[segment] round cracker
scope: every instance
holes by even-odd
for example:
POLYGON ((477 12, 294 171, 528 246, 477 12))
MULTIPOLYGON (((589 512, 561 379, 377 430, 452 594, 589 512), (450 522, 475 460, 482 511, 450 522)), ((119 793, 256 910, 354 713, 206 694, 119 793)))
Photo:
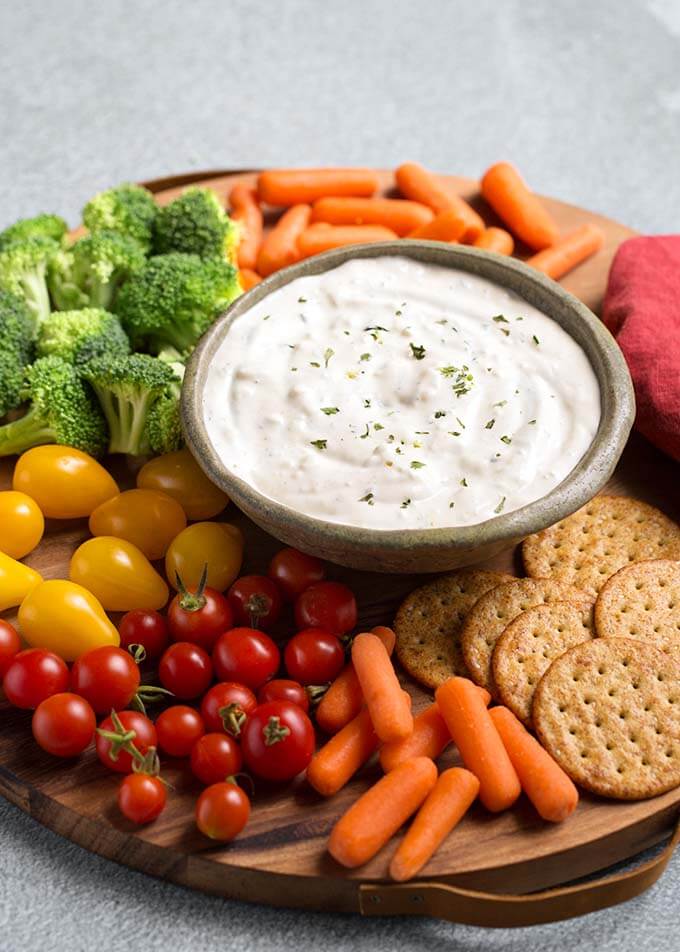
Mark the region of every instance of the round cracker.
POLYGON ((656 508, 645 503, 626 497, 601 495, 596 497, 580 510, 549 528, 527 538, 521 548, 527 574, 533 577, 556 577, 583 590, 598 592, 608 578, 621 568, 635 561, 658 558, 680 559, 680 527, 656 508))
POLYGON ((654 644, 665 652, 680 650, 680 560, 647 560, 634 563, 618 571, 605 584, 599 594, 595 608, 595 621, 597 634, 602 637, 616 637, 631 638, 654 644))
POLYGON ((480 598, 466 617, 461 634, 462 655, 473 680, 497 696, 491 669, 491 660, 494 647, 507 625, 521 613, 538 605, 584 597, 582 593, 577 591, 571 586, 554 579, 516 579, 499 586, 480 598))
POLYGON ((531 726, 531 709, 534 693, 540 680, 553 661, 571 647, 593 637, 592 615, 593 601, 588 597, 579 602, 556 602, 531 608, 514 619, 505 629, 496 643, 492 657, 492 675, 500 700, 527 726, 531 726))
POLYGON ((532 717, 539 740, 575 783, 599 795, 626 800, 644 799, 666 792, 680 784, 680 660, 653 647, 630 639, 597 638, 574 647, 554 661, 540 682, 534 696, 532 717))
POLYGON ((483 570, 465 569, 439 577, 411 592, 402 603, 397 613, 394 625, 396 637, 395 651, 400 664, 409 675, 425 686, 434 689, 453 676, 469 676, 460 651, 460 632, 465 616, 479 598, 491 589, 512 577, 506 574, 483 570))

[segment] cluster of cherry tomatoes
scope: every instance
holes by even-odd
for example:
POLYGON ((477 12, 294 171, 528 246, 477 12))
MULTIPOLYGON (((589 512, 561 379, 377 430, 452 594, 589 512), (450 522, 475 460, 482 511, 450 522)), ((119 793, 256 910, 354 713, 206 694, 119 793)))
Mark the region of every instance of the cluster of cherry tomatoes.
POLYGON ((272 783, 290 780, 306 768, 315 750, 315 732, 309 714, 314 702, 345 665, 344 638, 356 624, 357 610, 353 593, 343 584, 326 580, 323 562, 288 547, 275 554, 267 574, 239 577, 224 594, 206 585, 206 574, 192 591, 181 584, 165 615, 153 610, 133 610, 124 615, 119 626, 120 647, 100 646, 83 653, 70 668, 59 656, 41 648, 22 650, 15 628, 0 620, 0 675, 7 700, 16 707, 33 710, 32 733, 42 749, 61 758, 78 756, 95 740, 97 756, 107 768, 125 775, 117 799, 122 813, 136 824, 150 822, 164 810, 168 788, 159 775, 159 756, 188 759, 191 772, 205 787, 196 804, 196 823, 203 833, 222 842, 233 838, 244 827, 250 812, 250 799, 236 782, 245 767, 249 775, 272 783), (292 604, 295 632, 282 650, 268 632, 282 619, 288 603, 292 604), (160 686, 141 683, 141 662, 156 664, 160 686), (173 700, 153 721, 144 710, 150 702, 166 702, 173 700))

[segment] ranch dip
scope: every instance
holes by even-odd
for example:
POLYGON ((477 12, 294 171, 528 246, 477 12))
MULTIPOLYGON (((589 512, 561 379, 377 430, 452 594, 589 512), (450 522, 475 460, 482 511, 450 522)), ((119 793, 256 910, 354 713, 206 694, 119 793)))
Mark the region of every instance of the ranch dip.
POLYGON ((538 499, 559 484, 588 449, 600 421, 600 394, 596 376, 583 350, 559 325, 517 295, 481 277, 399 256, 351 260, 323 274, 295 279, 237 318, 211 362, 203 396, 203 414, 212 445, 231 472, 268 497, 295 510, 327 521, 384 530, 459 526, 479 523, 538 499))

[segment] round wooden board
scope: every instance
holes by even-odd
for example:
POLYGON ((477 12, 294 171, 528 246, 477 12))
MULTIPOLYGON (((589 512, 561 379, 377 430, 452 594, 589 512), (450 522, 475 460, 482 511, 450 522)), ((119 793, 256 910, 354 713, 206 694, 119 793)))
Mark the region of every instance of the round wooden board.
MULTIPOLYGON (((192 810, 200 788, 181 763, 164 763, 164 774, 174 788, 162 817, 148 827, 135 828, 121 817, 115 805, 116 779, 89 753, 69 765, 40 753, 30 738, 30 715, 0 702, 0 792, 40 822, 86 848, 134 868, 191 887, 234 898, 311 909, 359 911, 358 886, 383 880, 397 841, 393 840, 366 867, 352 873, 342 869, 325 853, 326 837, 336 819, 380 774, 372 764, 334 798, 323 801, 301 779, 284 789, 258 785, 251 819, 244 833, 229 847, 219 849, 195 830, 192 810)), ((563 825, 544 824, 523 799, 513 810, 494 817, 475 807, 423 871, 421 878, 502 893, 526 892, 572 880, 620 861, 661 840, 670 832, 680 801, 680 789, 659 798, 638 803, 615 803, 584 795, 575 815, 563 825)), ((632 495, 658 506, 680 521, 676 465, 634 434, 607 491, 632 495)), ((547 197, 546 203, 563 229, 591 220, 603 228, 607 240, 602 251, 568 276, 563 285, 595 310, 599 310, 611 260, 620 242, 635 233, 620 224, 547 197)), ((391 622, 398 603, 420 580, 414 577, 378 575, 331 567, 331 576, 349 583, 357 594, 361 627, 391 622)), ((26 561, 48 577, 65 577, 71 552, 88 535, 85 521, 50 525, 43 543, 26 561)), ((191 181, 202 181, 224 198, 235 181, 253 182, 255 173, 226 173, 217 171, 146 183, 164 204, 191 181)), ((241 525, 246 539, 245 571, 262 571, 279 545, 230 506, 222 517, 241 525)), ((494 217, 477 197, 477 182, 449 176, 454 187, 480 209, 490 224, 494 217)), ((521 575, 516 553, 508 552, 486 564, 521 575)), ((111 465, 122 486, 133 485, 135 471, 119 459, 111 465)), ((12 460, 0 463, 0 489, 11 485, 12 460)), ((409 683, 416 711, 428 701, 426 694, 409 683)), ((391 174, 383 173, 384 186, 389 190, 391 174)))

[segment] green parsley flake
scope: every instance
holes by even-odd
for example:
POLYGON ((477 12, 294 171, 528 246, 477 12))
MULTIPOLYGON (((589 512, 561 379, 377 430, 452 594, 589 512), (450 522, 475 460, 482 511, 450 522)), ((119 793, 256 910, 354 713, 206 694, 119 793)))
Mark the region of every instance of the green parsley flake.
POLYGON ((371 491, 357 501, 365 502, 369 505, 374 505, 374 495, 371 491))
POLYGON ((456 420, 463 430, 464 429, 466 428, 462 420, 458 417, 456 417, 456 420))
POLYGON ((365 433, 361 434, 360 437, 362 439, 366 439, 369 435, 370 430, 368 424, 365 424, 366 428, 365 433))
POLYGON ((420 461, 416 460, 412 460, 410 464, 410 468, 413 469, 419 469, 424 468, 426 464, 420 461))
POLYGON ((310 366, 317 368, 320 368, 320 363, 315 361, 311 361, 313 362, 310 362, 310 366))
POLYGON ((456 437, 457 437, 461 435, 459 431, 448 431, 448 434, 453 436, 456 437))
POLYGON ((508 436, 504 435, 500 437, 501 441, 507 445, 509 445, 512 443, 512 439, 508 436))
POLYGON ((379 423, 374 423, 373 426, 374 430, 379 431, 385 428, 383 425, 379 423))
POLYGON ((372 358, 371 357, 370 353, 362 353, 360 357, 360 361, 368 361, 372 358))
POLYGON ((538 346, 540 342, 537 336, 534 334, 532 337, 533 343, 537 346, 538 346))
POLYGON ((460 481, 460 485, 467 488, 468 486, 467 480, 464 476, 460 481))
POLYGON ((327 348, 324 352, 324 364, 327 369, 330 360, 335 353, 333 349, 327 348))
POLYGON ((411 342, 409 345, 412 352, 412 356, 417 360, 423 360, 426 354, 426 348, 422 345, 415 345, 411 342))
POLYGON ((499 408, 504 406, 507 404, 507 400, 504 400, 493 404, 494 407, 499 407, 499 408))
POLYGON ((509 323, 505 316, 501 314, 500 314, 493 317, 492 320, 497 323, 509 323))
POLYGON ((504 495, 500 500, 497 506, 495 507, 494 512, 495 514, 499 514, 502 512, 505 505, 506 498, 504 495))
POLYGON ((311 441, 310 445, 315 447, 320 450, 325 450, 327 447, 327 439, 319 439, 317 440, 311 441))
POLYGON ((434 414, 434 419, 438 419, 442 418, 446 416, 446 411, 441 410, 437 410, 434 414))
POLYGON ((488 420, 485 425, 485 429, 489 429, 488 430, 492 429, 495 423, 495 419, 491 418, 493 419, 488 420))
POLYGON ((405 509, 411 504, 411 498, 407 498, 402 501, 401 506, 400 508, 405 509))
POLYGON ((324 414, 329 416, 339 413, 339 407, 322 407, 321 410, 324 414))
POLYGON ((535 420, 537 419, 531 419, 533 420, 528 421, 528 425, 535 425, 537 421, 535 420))
POLYGON ((499 328, 503 334, 507 337, 510 335, 510 331, 508 329, 504 328, 500 327, 502 328, 499 328))
POLYGON ((369 399, 364 399, 364 408, 370 408, 371 406, 371 400, 369 399))
POLYGON ((307 299, 306 298, 301 296, 301 297, 298 298, 298 303, 306 303, 307 301, 307 299))
POLYGON ((455 502, 451 501, 449 504, 449 508, 451 509, 454 508, 455 504, 455 502))
POLYGON ((270 314, 266 314, 268 315, 263 316, 262 320, 265 321, 269 320, 271 315, 270 314))
POLYGON ((460 368, 450 365, 439 368, 439 372, 448 379, 453 378, 453 392, 459 397, 467 393, 471 390, 474 380, 473 375, 469 372, 469 368, 466 364, 460 368))

